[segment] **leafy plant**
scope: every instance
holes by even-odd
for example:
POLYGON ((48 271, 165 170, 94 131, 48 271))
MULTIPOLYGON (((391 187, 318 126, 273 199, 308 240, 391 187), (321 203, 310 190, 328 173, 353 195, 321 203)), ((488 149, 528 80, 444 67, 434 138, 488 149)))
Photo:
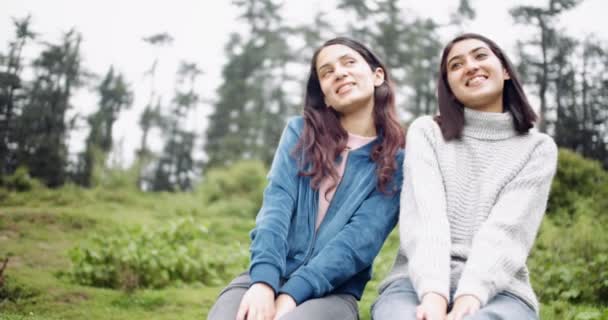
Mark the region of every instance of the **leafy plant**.
POLYGON ((69 252, 73 267, 69 274, 74 281, 81 284, 101 287, 118 288, 129 291, 139 288, 158 288, 185 283, 201 283, 207 285, 216 285, 224 282, 235 273, 233 268, 244 270, 247 256, 245 251, 237 244, 222 246, 210 243, 208 239, 210 232, 205 226, 191 217, 177 219, 157 229, 140 228, 123 229, 111 235, 103 234, 94 235, 90 246, 75 247, 69 252))

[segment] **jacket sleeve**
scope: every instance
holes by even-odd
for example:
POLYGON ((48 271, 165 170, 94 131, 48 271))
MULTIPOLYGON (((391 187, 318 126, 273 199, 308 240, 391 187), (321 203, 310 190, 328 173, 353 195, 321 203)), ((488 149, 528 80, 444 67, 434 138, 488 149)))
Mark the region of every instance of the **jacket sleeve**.
POLYGON ((552 180, 556 170, 557 162, 557 148, 553 140, 547 137, 535 149, 526 163, 519 172, 502 190, 486 221, 482 224, 472 241, 472 249, 464 269, 454 298, 464 295, 473 295, 478 298, 483 306, 493 297, 507 286, 517 272, 526 267, 526 261, 544 214, 552 180))
MULTIPOLYGON (((399 203, 399 190, 388 196, 376 189, 364 200, 344 227, 305 265, 297 269, 283 286, 279 292, 289 294, 299 304, 311 298, 320 297, 328 293, 358 273, 372 265, 374 259, 379 252, 384 241, 397 222, 397 215, 399 203)), ((401 170, 400 163, 394 181, 396 186, 401 187, 401 170)))
POLYGON ((433 143, 441 139, 439 130, 433 130, 436 125, 431 117, 424 117, 413 122, 408 131, 406 146, 407 155, 404 164, 404 184, 402 190, 399 230, 401 250, 408 260, 408 270, 406 270, 420 300, 428 293, 433 292, 441 295, 449 302, 450 276, 450 229, 447 216, 445 188, 436 153, 433 143))
POLYGON ((298 177, 298 164, 292 153, 299 138, 301 127, 300 119, 293 119, 288 124, 283 132, 268 175, 268 184, 264 192, 262 205, 256 218, 256 225, 251 234, 251 244, 250 248, 251 258, 249 270, 252 284, 262 282, 271 286, 278 293, 280 275, 284 273, 286 266, 286 257, 288 249, 287 243, 290 221, 296 204, 298 177))

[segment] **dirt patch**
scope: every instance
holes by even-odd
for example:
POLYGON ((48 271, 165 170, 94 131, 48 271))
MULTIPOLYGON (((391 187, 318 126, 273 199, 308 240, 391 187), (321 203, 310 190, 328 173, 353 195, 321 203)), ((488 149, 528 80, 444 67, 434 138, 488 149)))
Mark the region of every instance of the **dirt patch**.
POLYGON ((20 237, 20 233, 16 230, 7 229, 5 230, 0 230, 0 242, 9 240, 14 239, 16 239, 20 237))

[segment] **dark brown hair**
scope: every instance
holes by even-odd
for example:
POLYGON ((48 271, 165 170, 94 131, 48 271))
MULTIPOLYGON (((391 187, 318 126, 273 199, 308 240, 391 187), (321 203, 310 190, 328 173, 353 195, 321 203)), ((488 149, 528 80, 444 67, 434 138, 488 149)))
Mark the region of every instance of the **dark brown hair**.
POLYGON ((300 174, 312 177, 311 185, 315 189, 319 188, 320 183, 324 177, 329 176, 337 180, 338 176, 335 166, 335 161, 341 152, 345 149, 348 138, 348 134, 339 121, 340 114, 332 108, 326 106, 320 84, 316 68, 316 60, 321 50, 327 46, 339 44, 351 48, 362 56, 372 70, 379 68, 384 69, 384 82, 374 90, 374 105, 373 114, 374 124, 380 141, 373 146, 371 157, 377 166, 378 188, 385 193, 387 184, 391 181, 393 174, 397 168, 395 157, 399 149, 404 147, 404 133, 397 120, 396 110, 394 100, 394 90, 388 71, 381 61, 367 48, 357 41, 344 37, 338 37, 328 41, 315 51, 310 64, 310 71, 306 89, 303 116, 305 122, 302 134, 295 149, 296 152, 303 152, 304 157, 300 174))
POLYGON ((481 35, 473 33, 467 33, 456 37, 445 46, 442 54, 437 87, 438 92, 439 116, 435 117, 440 127, 445 140, 460 139, 464 125, 464 106, 454 95, 447 81, 447 61, 448 55, 454 45, 458 42, 469 39, 476 39, 485 43, 498 58, 510 77, 505 83, 503 93, 503 103, 504 111, 510 112, 513 116, 514 127, 520 134, 527 133, 533 124, 537 117, 526 97, 520 80, 514 67, 502 49, 495 43, 491 40, 481 35))

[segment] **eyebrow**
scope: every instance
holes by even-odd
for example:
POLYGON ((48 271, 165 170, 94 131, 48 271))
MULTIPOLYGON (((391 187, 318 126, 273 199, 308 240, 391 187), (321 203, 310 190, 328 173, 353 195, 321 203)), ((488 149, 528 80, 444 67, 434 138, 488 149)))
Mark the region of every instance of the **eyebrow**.
MULTIPOLYGON (((323 69, 330 66, 330 64, 332 63, 328 62, 319 67, 317 72, 320 73, 322 69, 323 69)), ((336 60, 338 61, 351 56, 349 53, 346 53, 342 55, 336 60)))
MULTIPOLYGON (((469 52, 469 53, 473 53, 482 49, 487 49, 489 48, 482 46, 480 46, 475 48, 470 51, 469 52)), ((463 55, 458 55, 449 59, 446 65, 448 65, 450 64, 452 60, 463 57, 461 56, 463 55)))

